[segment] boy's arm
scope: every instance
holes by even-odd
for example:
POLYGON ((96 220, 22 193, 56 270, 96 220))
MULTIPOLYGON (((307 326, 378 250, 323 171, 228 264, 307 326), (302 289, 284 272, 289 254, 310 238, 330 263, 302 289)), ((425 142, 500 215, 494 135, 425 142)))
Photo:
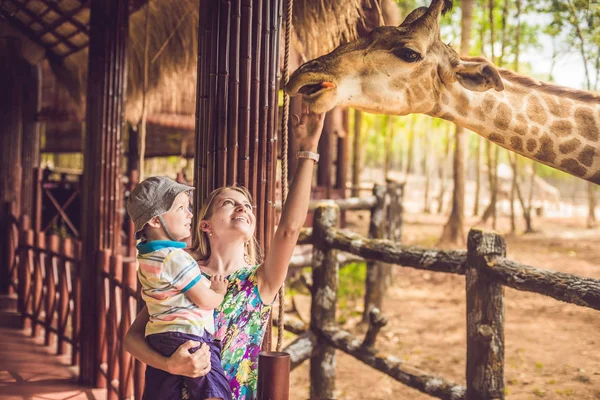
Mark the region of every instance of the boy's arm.
POLYGON ((198 281, 197 283, 193 285, 190 289, 184 292, 193 303, 200 308, 205 309, 213 309, 218 307, 223 300, 224 295, 216 292, 202 284, 198 281))
POLYGON ((219 306, 224 297, 225 290, 220 290, 222 285, 217 287, 213 286, 209 288, 201 282, 204 278, 196 261, 188 254, 184 251, 180 250, 170 256, 165 262, 164 269, 165 279, 172 280, 172 285, 182 293, 183 293, 198 307, 204 309, 213 309, 219 306))

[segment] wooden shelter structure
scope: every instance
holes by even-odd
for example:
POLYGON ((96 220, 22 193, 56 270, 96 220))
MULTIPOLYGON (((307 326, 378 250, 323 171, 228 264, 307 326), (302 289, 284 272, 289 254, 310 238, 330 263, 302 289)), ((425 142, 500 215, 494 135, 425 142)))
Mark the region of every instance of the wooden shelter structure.
MULTIPOLYGON (((80 366, 80 381, 89 386, 107 386, 110 398, 123 398, 139 392, 141 367, 133 362, 119 344, 135 313, 134 263, 122 250, 123 199, 125 166, 132 169, 138 156, 135 135, 141 120, 147 122, 148 156, 179 154, 194 158, 197 201, 218 185, 238 183, 249 187, 256 200, 260 241, 267 246, 274 226, 275 189, 278 145, 277 121, 282 0, 234 0, 218 2, 199 0, 0 0, 0 86, 6 89, 0 101, 0 221, 9 227, 1 236, 0 293, 19 293, 19 311, 36 333, 43 327, 48 345, 55 334, 60 355, 68 343, 72 348, 72 363, 80 366), (41 152, 83 152, 84 166, 80 183, 82 220, 79 238, 62 240, 44 234, 35 214, 41 198, 39 161, 41 152)), ((294 4, 295 45, 301 61, 318 55, 355 36, 365 7, 378 10, 381 0, 335 0, 327 2, 304 1, 294 4)))

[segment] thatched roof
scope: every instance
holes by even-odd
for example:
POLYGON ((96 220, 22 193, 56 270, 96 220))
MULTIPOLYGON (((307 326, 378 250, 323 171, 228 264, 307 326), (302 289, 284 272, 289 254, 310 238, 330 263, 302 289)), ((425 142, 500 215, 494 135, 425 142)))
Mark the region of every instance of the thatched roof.
MULTIPOLYGON (((199 0, 131 0, 130 30, 128 86, 126 119, 134 125, 140 120, 146 29, 148 25, 149 91, 148 95, 149 123, 181 131, 193 130, 193 117, 195 110, 195 93, 199 0)), ((70 106, 78 109, 77 115, 80 120, 84 115, 89 33, 89 0, 2 0, 0 4, 0 15, 23 36, 24 49, 44 50, 52 70, 59 83, 71 93, 75 100, 70 106)), ((295 36, 294 46, 306 59, 333 50, 339 43, 356 37, 364 10, 370 20, 376 19, 378 24, 380 11, 395 5, 393 0, 295 0, 293 24, 295 36)), ((59 107, 64 107, 65 101, 61 100, 59 107)))

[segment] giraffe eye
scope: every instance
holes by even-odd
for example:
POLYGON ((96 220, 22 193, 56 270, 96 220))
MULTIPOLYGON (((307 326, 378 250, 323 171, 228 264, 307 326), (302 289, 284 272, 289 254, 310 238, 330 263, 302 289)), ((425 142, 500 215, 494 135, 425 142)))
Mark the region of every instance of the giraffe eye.
POLYGON ((421 59, 421 55, 417 52, 409 48, 405 47, 399 47, 401 48, 394 49, 392 52, 395 56, 405 61, 406 62, 411 62, 409 63, 415 62, 421 59))

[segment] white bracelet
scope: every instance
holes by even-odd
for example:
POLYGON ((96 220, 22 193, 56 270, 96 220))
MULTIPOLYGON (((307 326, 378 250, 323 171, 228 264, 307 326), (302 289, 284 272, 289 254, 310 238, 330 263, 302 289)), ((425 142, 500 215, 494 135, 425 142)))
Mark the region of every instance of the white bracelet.
POLYGON ((298 151, 296 156, 297 156, 298 159, 310 159, 314 161, 316 163, 318 163, 320 155, 317 153, 316 153, 309 151, 298 151))

